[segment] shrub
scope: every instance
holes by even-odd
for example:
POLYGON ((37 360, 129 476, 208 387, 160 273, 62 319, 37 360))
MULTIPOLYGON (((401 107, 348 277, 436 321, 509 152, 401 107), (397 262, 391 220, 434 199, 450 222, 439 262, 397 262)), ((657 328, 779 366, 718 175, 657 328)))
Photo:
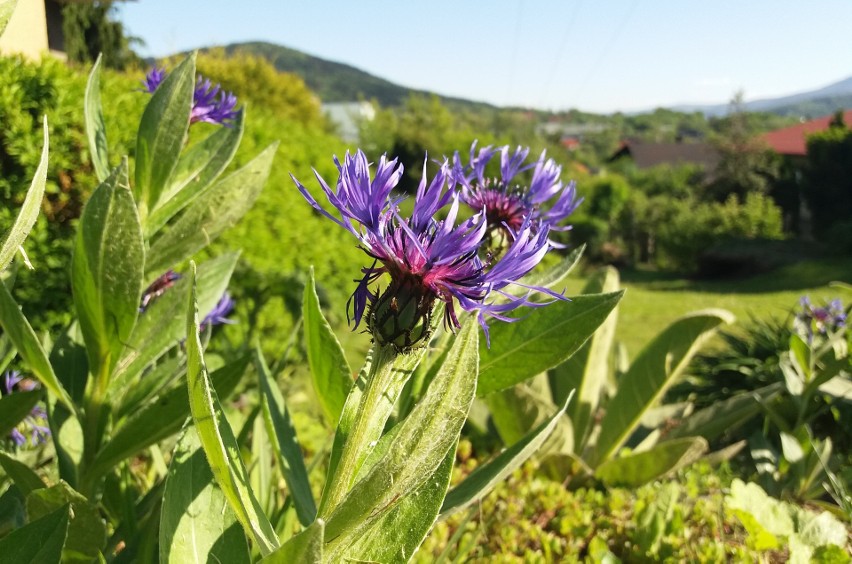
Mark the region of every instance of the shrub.
POLYGON ((734 238, 753 239, 757 238, 778 239, 783 238, 781 211, 768 197, 760 194, 749 194, 743 203, 733 196, 723 203, 698 203, 692 200, 670 202, 669 220, 662 224, 657 233, 658 265, 690 272, 695 270, 703 250, 734 238))
MULTIPOLYGON (((41 123, 43 115, 47 115, 50 129, 50 155, 45 196, 40 217, 29 239, 27 250, 36 272, 22 270, 19 274, 21 291, 18 298, 37 330, 60 326, 66 319, 59 313, 70 308, 68 268, 72 237, 83 204, 95 182, 85 137, 82 104, 87 77, 50 58, 34 64, 19 57, 0 57, 0 205, 0 224, 9 225, 22 202, 39 160, 42 142, 41 123)), ((103 99, 110 102, 104 109, 106 121, 111 125, 108 141, 110 154, 133 154, 135 150, 134 128, 146 99, 131 76, 107 72, 102 77, 103 99)))
POLYGON ((222 48, 208 50, 198 55, 198 69, 199 73, 221 84, 224 89, 238 93, 240 100, 247 101, 254 111, 262 109, 282 119, 308 126, 322 128, 326 127, 325 118, 321 115, 319 98, 309 90, 302 79, 294 74, 278 71, 271 62, 262 57, 248 53, 237 51, 226 56, 222 48))

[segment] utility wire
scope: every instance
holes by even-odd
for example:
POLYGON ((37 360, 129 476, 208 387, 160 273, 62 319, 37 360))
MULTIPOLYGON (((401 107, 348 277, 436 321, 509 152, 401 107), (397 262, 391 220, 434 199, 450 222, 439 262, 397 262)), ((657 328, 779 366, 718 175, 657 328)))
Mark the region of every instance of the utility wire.
POLYGON ((580 7, 583 3, 583 0, 576 0, 574 4, 574 8, 564 28, 561 40, 552 64, 547 75, 547 80, 541 92, 538 105, 541 109, 544 107, 547 96, 550 92, 555 77, 558 73, 571 32, 576 22, 580 7))
POLYGON ((523 11, 523 0, 518 0, 518 4, 517 13, 515 21, 515 27, 513 43, 508 74, 508 81, 506 91, 506 100, 508 106, 512 95, 515 76, 515 71, 519 40, 521 28, 523 11))
POLYGON ((604 60, 608 56, 611 49, 621 34, 624 28, 630 19, 638 3, 638 0, 633 0, 629 8, 625 13, 618 25, 614 28, 614 32, 601 50, 585 79, 577 83, 578 85, 573 95, 574 100, 578 99, 580 95, 596 73, 604 60))

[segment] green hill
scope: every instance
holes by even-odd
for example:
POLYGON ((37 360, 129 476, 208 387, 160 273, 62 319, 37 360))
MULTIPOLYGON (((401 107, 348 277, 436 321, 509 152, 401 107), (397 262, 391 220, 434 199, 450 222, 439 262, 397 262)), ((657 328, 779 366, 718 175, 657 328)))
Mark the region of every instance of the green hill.
MULTIPOLYGON (((363 99, 376 99, 383 107, 400 106, 410 94, 433 94, 426 91, 407 88, 390 82, 348 65, 323 59, 289 48, 265 42, 248 42, 228 45, 224 47, 226 53, 241 51, 261 56, 272 62, 278 70, 299 75, 314 92, 325 102, 345 102, 363 99)), ((438 95, 442 102, 451 106, 493 108, 488 104, 438 95)))

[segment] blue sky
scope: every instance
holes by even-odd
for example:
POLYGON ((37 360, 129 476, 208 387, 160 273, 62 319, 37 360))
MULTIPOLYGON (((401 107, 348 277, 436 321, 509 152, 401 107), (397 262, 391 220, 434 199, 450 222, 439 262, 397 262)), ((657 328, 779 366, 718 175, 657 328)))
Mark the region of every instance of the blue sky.
POLYGON ((259 39, 287 46, 319 57, 348 64, 401 85, 495 104, 554 109, 578 108, 596 112, 628 111, 686 103, 723 103, 741 88, 747 100, 790 94, 821 87, 852 75, 852 1, 848 0, 465 0, 332 2, 327 0, 144 0, 119 4, 119 17, 131 32, 145 41, 144 55, 160 56, 197 47, 259 39))

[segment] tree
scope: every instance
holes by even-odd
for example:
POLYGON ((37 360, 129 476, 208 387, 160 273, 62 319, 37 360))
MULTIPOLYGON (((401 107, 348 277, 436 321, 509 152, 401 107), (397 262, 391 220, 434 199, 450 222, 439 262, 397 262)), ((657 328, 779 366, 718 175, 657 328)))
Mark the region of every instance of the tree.
POLYGON ((805 180, 804 195, 812 214, 814 235, 826 237, 832 228, 841 222, 849 224, 852 217, 852 130, 842 125, 835 125, 822 132, 810 136, 807 141, 807 162, 805 170, 805 180))
POLYGON ((767 194, 773 181, 778 175, 778 164, 770 150, 761 143, 750 121, 750 115, 745 111, 742 92, 737 92, 731 102, 731 110, 729 116, 720 123, 721 132, 712 141, 719 158, 712 180, 707 187, 706 194, 710 199, 722 202, 734 194, 742 203, 748 194, 756 193, 767 194))
POLYGON ((115 0, 76 1, 66 0, 62 9, 63 29, 66 52, 70 61, 88 64, 93 62, 99 54, 103 54, 103 65, 120 70, 139 63, 142 59, 132 50, 131 45, 142 43, 140 39, 126 35, 124 25, 113 18, 115 10, 115 0))

